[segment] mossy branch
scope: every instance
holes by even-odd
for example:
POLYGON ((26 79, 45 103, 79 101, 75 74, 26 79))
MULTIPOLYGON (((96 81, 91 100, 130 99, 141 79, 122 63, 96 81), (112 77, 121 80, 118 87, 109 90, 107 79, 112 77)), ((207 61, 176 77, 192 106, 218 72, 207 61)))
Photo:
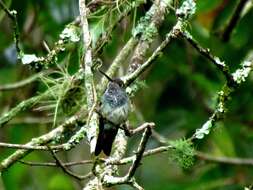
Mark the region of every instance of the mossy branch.
MULTIPOLYGON (((77 130, 75 129, 80 126, 76 124, 79 122, 79 117, 76 115, 74 115, 61 125, 49 132, 39 137, 35 138, 34 138, 29 142, 25 145, 33 147, 34 146, 38 146, 46 144, 58 138, 61 138, 64 134, 65 131, 73 130, 77 130)), ((31 149, 22 149, 16 151, 0 163, 0 172, 2 172, 6 170, 15 163, 24 157, 32 151, 31 149)))

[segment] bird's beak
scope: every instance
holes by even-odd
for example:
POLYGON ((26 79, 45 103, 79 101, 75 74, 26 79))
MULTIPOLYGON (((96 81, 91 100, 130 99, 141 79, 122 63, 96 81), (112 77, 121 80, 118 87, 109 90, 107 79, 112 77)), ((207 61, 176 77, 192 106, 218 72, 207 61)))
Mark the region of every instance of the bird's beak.
POLYGON ((114 82, 113 81, 106 73, 99 69, 98 69, 100 73, 106 77, 110 82, 114 82))

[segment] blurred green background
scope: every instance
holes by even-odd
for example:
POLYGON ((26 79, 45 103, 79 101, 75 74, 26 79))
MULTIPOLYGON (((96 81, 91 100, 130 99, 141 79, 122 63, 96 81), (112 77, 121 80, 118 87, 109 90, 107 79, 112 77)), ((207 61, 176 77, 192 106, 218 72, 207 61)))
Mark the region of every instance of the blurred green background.
MULTIPOLYGON (((171 140, 190 137, 208 118, 214 109, 218 90, 224 85, 225 79, 220 71, 211 63, 197 52, 184 40, 177 39, 172 42, 144 75, 146 87, 139 91, 133 99, 135 110, 131 115, 130 122, 134 127, 145 121, 152 121, 156 123, 156 130, 161 134, 171 140)), ((182 169, 169 159, 170 152, 144 158, 143 163, 136 174, 137 180, 146 190, 174 190, 183 189, 187 190, 214 189, 230 190, 241 189, 252 184, 253 178, 253 167, 228 165, 216 163, 209 163, 197 159, 193 167, 187 170, 182 169)), ((253 9, 249 6, 244 10, 241 20, 233 31, 230 40, 226 42, 222 40, 221 36, 239 0, 197 0, 197 12, 190 22, 190 32, 203 47, 209 48, 211 52, 229 65, 233 71, 240 66, 241 61, 253 50, 253 9)), ((247 81, 234 93, 228 105, 228 112, 224 121, 218 123, 209 136, 194 143, 194 148, 214 156, 220 156, 249 158, 253 157, 253 103, 252 98, 253 92, 252 83, 253 79, 251 75, 247 81)), ((5 0, 5 3, 18 12, 18 23, 20 28, 22 49, 27 53, 34 53, 41 56, 45 55, 46 51, 42 44, 45 40, 51 48, 66 24, 74 20, 79 13, 77 0, 5 0)), ((43 190, 63 190, 80 189, 86 181, 80 184, 65 174, 58 168, 26 166, 16 162, 8 171, 3 173, 0 189, 13 190, 26 190, 30 189, 43 190)), ((0 85, 7 84, 22 80, 35 73, 27 66, 17 63, 15 47, 13 41, 12 22, 0 9, 0 85)), ((24 121, 25 118, 51 118, 46 111, 42 112, 31 109, 30 111, 21 113, 13 120, 0 130, 0 141, 12 143, 26 143, 33 137, 43 134, 52 129, 52 123, 42 124, 34 122, 29 124, 24 121)), ((107 68, 129 38, 134 25, 150 6, 151 2, 147 1, 145 5, 140 6, 119 23, 113 32, 110 41, 100 56, 107 68)), ((22 101, 45 90, 45 86, 38 81, 13 91, 0 91, 0 113, 3 114, 22 101)), ((61 160, 72 161, 90 159, 88 146, 84 139, 82 144, 67 152, 60 153, 61 160)), ((60 56, 59 62, 68 62, 70 75, 77 70, 78 54, 77 47, 73 46, 60 56)), ((176 21, 175 15, 173 11, 167 15, 159 31, 159 36, 155 41, 149 53, 164 39, 164 35, 169 31, 176 21)), ((51 155, 46 152, 35 151, 24 159, 28 160, 46 162, 53 161, 51 155)), ((130 138, 128 145, 128 155, 132 154, 138 144, 140 136, 130 138)), ((82 165, 71 168, 77 173, 84 174, 90 171, 91 165, 82 165)), ((96 37, 105 29, 93 20, 92 36, 96 37)), ((0 160, 4 159, 15 150, 0 148, 0 160)), ((151 139, 147 148, 153 148, 159 146, 156 140, 151 139)), ((109 189, 130 189, 130 186, 117 186, 109 189)), ((120 71, 126 71, 127 61, 120 71)), ((121 174, 125 173, 127 167, 123 167, 121 174)))

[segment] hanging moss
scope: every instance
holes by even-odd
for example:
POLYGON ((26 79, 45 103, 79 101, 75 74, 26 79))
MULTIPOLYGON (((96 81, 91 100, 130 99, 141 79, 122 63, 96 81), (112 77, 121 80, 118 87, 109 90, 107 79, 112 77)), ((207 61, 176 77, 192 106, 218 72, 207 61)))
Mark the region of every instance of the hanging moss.
POLYGON ((192 147, 192 143, 184 139, 178 139, 180 140, 170 141, 169 144, 173 146, 173 148, 170 152, 169 158, 173 161, 175 161, 181 168, 185 169, 189 169, 194 163, 194 148, 192 147))

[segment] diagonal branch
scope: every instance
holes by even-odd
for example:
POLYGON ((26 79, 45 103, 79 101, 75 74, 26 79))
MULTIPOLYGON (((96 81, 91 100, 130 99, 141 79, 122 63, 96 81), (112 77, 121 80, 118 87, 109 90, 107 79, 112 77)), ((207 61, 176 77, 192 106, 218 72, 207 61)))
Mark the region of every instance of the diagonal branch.
POLYGON ((0 6, 8 16, 10 19, 15 20, 15 15, 14 17, 12 10, 11 12, 3 2, 4 1, 0 0, 0 6))
POLYGON ((134 81, 146 70, 150 67, 153 62, 160 54, 165 47, 170 43, 172 39, 178 37, 178 32, 179 28, 181 28, 183 24, 181 21, 178 21, 176 25, 173 28, 166 36, 165 40, 161 43, 149 58, 139 67, 134 70, 134 71, 123 78, 124 83, 128 86, 134 81))
POLYGON ((33 97, 23 101, 17 105, 17 106, 13 108, 8 112, 4 114, 4 115, 0 117, 0 128, 2 127, 13 118, 20 112, 30 108, 31 107, 37 102, 48 95, 49 93, 49 91, 46 91, 46 92, 40 95, 36 96, 33 97))
MULTIPOLYGON (((49 143, 49 142, 62 135, 67 131, 76 130, 76 128, 79 126, 75 124, 78 123, 79 119, 79 116, 75 115, 74 115, 61 125, 58 127, 47 133, 36 138, 34 138, 29 142, 25 145, 28 146, 38 146, 49 143)), ((33 151, 30 149, 22 149, 16 151, 0 163, 0 172, 4 171, 31 152, 33 151)))
POLYGON ((209 134, 211 130, 215 125, 215 123, 224 118, 225 114, 227 111, 227 102, 231 99, 231 95, 242 83, 246 81, 246 79, 249 75, 253 68, 253 62, 252 58, 247 58, 246 60, 242 62, 241 67, 242 68, 238 68, 235 72, 231 74, 231 78, 232 82, 231 83, 227 82, 217 94, 218 95, 216 108, 215 109, 213 113, 207 121, 203 124, 201 128, 198 128, 190 139, 190 140, 197 139, 202 139, 207 135, 209 134))
POLYGON ((74 178, 78 180, 83 180, 89 178, 91 178, 93 174, 91 173, 93 172, 91 172, 84 176, 78 175, 69 170, 61 161, 57 156, 55 152, 54 151, 50 149, 50 146, 49 148, 51 153, 51 154, 55 160, 57 165, 63 170, 63 172, 74 178))
POLYGON ((222 40, 225 42, 229 41, 231 35, 234 29, 239 21, 241 16, 241 12, 242 12, 245 6, 249 0, 240 0, 230 20, 229 21, 229 22, 224 30, 223 34, 222 35, 222 40))
POLYGON ((2 85, 0 87, 0 91, 14 90, 20 88, 37 80, 42 76, 51 73, 48 71, 43 71, 39 73, 37 73, 23 80, 19 81, 15 83, 2 85))
MULTIPOLYGON (((129 70, 133 71, 137 68, 136 65, 138 65, 139 66, 142 62, 146 54, 150 47, 151 42, 154 40, 157 35, 157 33, 155 32, 162 22, 166 13, 166 9, 170 6, 171 2, 171 0, 167 1, 166 0, 162 0, 161 2, 153 4, 150 9, 146 14, 141 20, 139 24, 135 27, 135 31, 132 37, 131 37, 123 48, 114 60, 107 72, 107 76, 113 77, 120 66, 126 59, 130 53, 135 48, 136 44, 137 46, 134 52, 134 55, 129 66, 129 70), (143 40, 146 36, 150 36, 149 33, 151 30, 146 29, 145 31, 139 31, 140 28, 146 28, 147 23, 149 24, 149 28, 154 30, 154 32, 152 36, 149 40, 143 40), (144 37, 140 37, 140 35, 142 36, 144 37), (138 59, 138 63, 136 62, 138 59)), ((102 93, 105 89, 108 82, 108 81, 104 76, 101 83, 103 83, 99 89, 100 93, 102 93)))
POLYGON ((146 55, 150 48, 151 43, 153 42, 158 35, 158 29, 163 22, 166 14, 169 12, 169 8, 173 1, 171 0, 161 0, 159 1, 155 1, 149 10, 146 14, 142 19, 135 29, 133 33, 134 37, 140 38, 139 39, 138 45, 134 51, 133 56, 130 62, 129 67, 129 73, 131 73, 135 71, 144 61, 146 55))
POLYGON ((226 79, 228 83, 229 83, 233 84, 233 80, 231 75, 229 71, 230 70, 228 65, 226 65, 224 61, 222 61, 217 57, 211 54, 210 50, 206 48, 201 47, 197 41, 193 39, 189 32, 186 31, 181 33, 181 35, 202 55, 208 59, 210 61, 222 72, 226 79))
POLYGON ((127 175, 127 179, 130 180, 134 175, 137 169, 137 168, 139 165, 143 156, 143 154, 145 150, 145 148, 149 138, 151 135, 152 133, 151 128, 150 126, 146 128, 143 135, 142 139, 138 148, 138 150, 137 150, 135 159, 127 175))
POLYGON ((150 137, 152 133, 151 131, 151 127, 150 126, 146 128, 144 132, 140 143, 138 147, 138 149, 136 153, 133 157, 133 163, 128 172, 124 177, 114 177, 109 175, 105 175, 102 180, 102 184, 105 186, 110 186, 124 184, 134 184, 135 181, 133 177, 138 167, 143 156, 144 151, 149 138, 150 137))

